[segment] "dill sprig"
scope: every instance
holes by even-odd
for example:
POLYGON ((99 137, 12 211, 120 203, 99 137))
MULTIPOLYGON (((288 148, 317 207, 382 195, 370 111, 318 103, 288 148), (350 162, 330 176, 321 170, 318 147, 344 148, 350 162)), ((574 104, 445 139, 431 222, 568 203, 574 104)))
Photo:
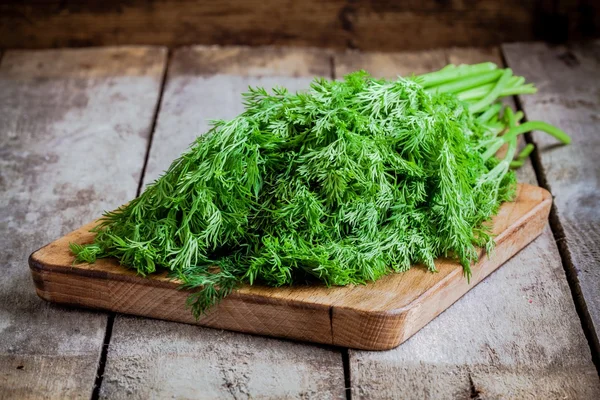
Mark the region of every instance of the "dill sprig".
POLYGON ((515 176, 510 168, 516 149, 516 136, 526 130, 544 128, 564 140, 558 129, 530 121, 520 126, 514 114, 493 103, 500 95, 530 92, 532 87, 510 72, 487 63, 473 66, 449 66, 437 72, 395 81, 376 79, 361 71, 347 75, 342 82, 315 78, 307 92, 290 93, 285 89, 250 88, 244 95, 245 112, 230 120, 219 120, 137 198, 117 210, 105 213, 95 232, 94 244, 70 246, 78 261, 93 262, 98 257, 117 257, 121 264, 145 275, 164 269, 183 282, 184 289, 193 289, 188 304, 197 318, 243 282, 277 286, 316 281, 329 285, 362 284, 392 272, 405 271, 417 263, 435 272, 435 258, 448 256, 460 262, 468 278, 471 263, 477 260, 479 246, 491 250, 493 242, 487 222, 503 202, 514 198, 515 176), (502 161, 493 156, 504 143, 510 144, 507 156, 502 161))

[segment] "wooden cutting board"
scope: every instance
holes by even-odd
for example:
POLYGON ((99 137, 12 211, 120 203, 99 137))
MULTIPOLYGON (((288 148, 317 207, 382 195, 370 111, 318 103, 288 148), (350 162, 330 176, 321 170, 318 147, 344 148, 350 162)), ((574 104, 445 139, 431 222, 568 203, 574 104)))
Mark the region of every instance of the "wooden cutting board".
POLYGON ((179 282, 160 274, 145 278, 120 266, 116 259, 100 259, 94 264, 73 264, 73 257, 69 249, 69 242, 90 243, 94 236, 89 231, 96 222, 84 226, 34 252, 28 259, 37 293, 40 297, 50 302, 92 308, 236 331, 371 350, 383 350, 395 347, 405 341, 534 239, 541 234, 551 207, 552 199, 550 193, 539 187, 520 184, 515 202, 505 203, 493 221, 493 231, 496 236, 496 248, 489 259, 482 251, 480 261, 472 267, 473 274, 470 283, 464 278, 461 266, 456 262, 441 258, 436 263, 439 272, 433 273, 418 265, 407 272, 389 275, 366 285, 327 288, 321 285, 276 288, 244 285, 234 292, 200 320, 195 320, 185 305, 188 292, 178 289, 179 282))

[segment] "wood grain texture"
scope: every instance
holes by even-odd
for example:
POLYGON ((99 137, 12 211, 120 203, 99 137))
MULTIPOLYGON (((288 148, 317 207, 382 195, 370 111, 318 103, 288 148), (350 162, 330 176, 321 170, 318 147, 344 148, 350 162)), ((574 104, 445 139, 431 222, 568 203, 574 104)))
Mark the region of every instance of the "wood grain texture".
POLYGON ((37 296, 26 265, 27 255, 34 249, 62 235, 105 209, 111 209, 135 195, 153 116, 152 111, 157 100, 166 51, 158 48, 131 47, 87 50, 9 51, 4 54, 0 67, 0 243, 3 263, 0 293, 0 399, 89 398, 92 392, 107 321, 106 314, 67 309, 41 301, 37 296))
MULTIPOLYGON (((350 375, 353 398, 383 399, 392 398, 419 399, 476 398, 596 398, 600 393, 600 385, 571 297, 551 230, 547 226, 542 235, 401 346, 387 352, 349 351, 350 375)), ((367 66, 374 75, 391 78, 397 75, 390 60, 402 60, 401 54, 375 55, 380 61, 370 61, 367 53, 353 63, 350 57, 340 60, 336 58, 335 64, 349 71, 367 66)), ((490 61, 501 64, 499 49, 444 49, 446 62, 458 64, 490 61)), ((535 174, 529 162, 517 172, 520 182, 536 183, 535 174)), ((418 55, 412 54, 409 68, 421 72, 424 67, 418 67, 418 55)), ((431 64, 431 52, 423 56, 423 62, 428 68, 431 64)), ((397 70, 407 74, 408 70, 399 63, 397 70)))
POLYGON ((518 40, 562 40, 598 35, 600 24, 597 2, 589 0, 512 0, 450 1, 336 0, 321 1, 233 0, 209 1, 177 0, 144 0, 79 2, 52 0, 26 0, 0 3, 0 46, 25 48, 143 44, 175 46, 202 44, 238 45, 293 45, 392 51, 454 46, 480 46, 518 40))
POLYGON ((323 286, 276 288, 246 285, 241 287, 219 304, 206 316, 196 321, 185 307, 188 292, 178 290, 179 281, 169 279, 164 274, 148 278, 139 277, 132 271, 121 268, 116 259, 102 259, 93 264, 74 265, 68 243, 90 243, 94 236, 89 231, 94 223, 83 227, 31 254, 30 264, 38 295, 51 302, 88 307, 237 331, 373 350, 383 350, 395 347, 406 340, 540 234, 546 222, 551 204, 549 192, 537 187, 525 185, 519 187, 515 202, 504 204, 493 221, 493 232, 496 236, 496 246, 493 257, 489 258, 481 252, 479 262, 472 267, 473 275, 469 284, 464 277, 459 262, 441 259, 436 262, 437 274, 417 266, 405 273, 389 275, 367 285, 327 288, 323 286))
POLYGON ((448 58, 445 50, 435 50, 395 53, 373 52, 368 53, 352 50, 337 53, 334 57, 335 76, 338 78, 355 71, 361 69, 373 74, 390 79, 394 79, 399 76, 407 76, 429 72, 443 68, 448 62, 448 58))
MULTIPOLYGON (((102 398, 160 398, 174 396, 180 398, 251 398, 270 399, 293 398, 344 399, 344 378, 341 352, 335 349, 191 326, 128 317, 117 315, 115 322, 101 393, 102 398)), ((241 93, 250 85, 284 85, 292 89, 305 89, 313 75, 330 76, 330 58, 323 52, 273 48, 253 49, 241 47, 229 48, 193 47, 177 50, 172 58, 144 181, 149 183, 199 135, 207 131, 209 119, 234 117, 242 110, 241 93)), ((330 340, 330 323, 328 309, 321 308, 298 319, 286 313, 287 306, 258 297, 253 305, 234 299, 224 310, 208 318, 215 326, 222 317, 229 321, 228 329, 241 330, 244 321, 270 320, 271 324, 257 333, 300 338, 311 326, 321 328, 323 342, 330 340)), ((184 305, 185 297, 171 284, 159 293, 152 289, 153 299, 146 301, 149 309, 156 304, 156 298, 164 298, 163 316, 167 318, 177 315, 186 322, 195 322, 184 305)), ((135 291, 135 298, 143 300, 144 291, 135 291)))
POLYGON ((600 333, 600 200, 600 130, 598 126, 600 119, 600 41, 580 45, 551 47, 544 44, 516 44, 504 47, 506 59, 516 73, 522 74, 537 83, 539 90, 535 95, 521 97, 521 103, 529 120, 543 119, 562 128, 573 138, 570 146, 556 146, 556 140, 541 132, 533 132, 532 138, 539 150, 540 170, 545 187, 550 187, 555 197, 555 217, 553 227, 564 258, 572 276, 572 282, 596 352, 600 351, 598 340, 600 333))
POLYGON ((107 365, 100 397, 104 399, 129 399, 168 398, 172 396, 179 399, 247 399, 344 399, 344 382, 340 352, 336 349, 211 329, 205 329, 190 325, 120 315, 115 321, 107 365))

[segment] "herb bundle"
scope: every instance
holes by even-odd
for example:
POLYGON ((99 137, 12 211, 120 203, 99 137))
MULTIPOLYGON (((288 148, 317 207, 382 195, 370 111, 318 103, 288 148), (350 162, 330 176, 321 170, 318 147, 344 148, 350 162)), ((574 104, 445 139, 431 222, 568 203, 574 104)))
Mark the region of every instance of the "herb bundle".
POLYGON ((491 250, 494 242, 485 223, 497 211, 501 203, 514 197, 515 177, 509 167, 518 166, 531 150, 530 145, 515 159, 517 135, 535 129, 547 131, 565 143, 570 139, 558 128, 539 122, 518 123, 522 115, 493 102, 502 96, 535 92, 533 86, 490 63, 447 67, 437 72, 391 81, 373 78, 363 71, 350 74, 342 81, 315 79, 307 92, 291 94, 285 88, 276 88, 270 93, 260 88, 251 88, 244 96, 245 111, 230 121, 213 121, 211 130, 201 137, 137 198, 115 211, 106 213, 97 227, 94 243, 86 245, 70 244, 77 261, 94 262, 97 257, 116 257, 124 265, 143 275, 166 269, 183 282, 183 288, 194 289, 187 302, 197 318, 242 282, 279 286, 316 280, 330 286, 365 283, 392 272, 405 271, 418 262, 434 272, 434 260, 440 256, 454 257, 462 264, 465 274, 470 276, 470 264, 478 258, 477 246, 491 250), (508 150, 504 159, 495 158, 496 151, 507 142, 508 150))

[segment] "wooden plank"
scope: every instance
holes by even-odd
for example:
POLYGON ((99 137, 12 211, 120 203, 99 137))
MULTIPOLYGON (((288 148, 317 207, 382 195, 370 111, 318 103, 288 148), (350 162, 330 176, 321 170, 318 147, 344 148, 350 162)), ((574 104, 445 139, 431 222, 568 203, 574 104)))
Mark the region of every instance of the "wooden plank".
POLYGON ((106 399, 151 398, 163 398, 170 397, 190 399, 253 398, 284 399, 303 398, 326 399, 344 399, 344 383, 342 362, 339 350, 327 347, 318 347, 295 342, 285 341, 161 321, 122 316, 118 316, 115 323, 100 397, 106 399))
POLYGON ((435 50, 397 53, 392 53, 372 52, 366 53, 354 50, 336 54, 334 59, 335 75, 338 79, 358 69, 362 69, 372 74, 377 73, 379 76, 393 79, 399 76, 409 76, 412 74, 421 74, 443 68, 448 62, 445 50, 435 50))
POLYGON ((107 321, 106 314, 67 309, 43 302, 36 295, 25 260, 32 250, 65 233, 104 210, 113 208, 135 195, 167 54, 164 49, 140 47, 98 49, 42 51, 7 51, 0 65, 0 190, 0 246, 3 250, 3 278, 0 285, 0 398, 89 398, 93 388, 107 321))
POLYGON ((35 48, 46 47, 139 44, 156 44, 172 46, 203 44, 238 45, 294 45, 391 51, 454 46, 480 46, 518 40, 549 39, 558 41, 599 34, 600 20, 597 2, 586 0, 525 0, 441 1, 437 0, 403 1, 306 0, 302 1, 252 0, 241 2, 235 0, 205 1, 177 0, 78 2, 54 0, 27 0, 18 2, 0 2, 0 46, 35 48))
POLYGON ((545 186, 551 189, 555 197, 555 217, 553 224, 555 234, 572 280, 572 285, 597 356, 600 357, 598 339, 600 334, 600 253, 597 248, 600 237, 600 170, 597 157, 600 153, 600 138, 598 126, 600 119, 600 41, 580 45, 551 47, 543 44, 530 44, 520 43, 503 47, 507 61, 514 71, 536 82, 539 90, 535 95, 522 97, 521 102, 528 119, 543 119, 562 128, 573 138, 570 146, 555 146, 556 142, 545 134, 534 132, 532 137, 539 150, 540 172, 545 186))
MULTIPOLYGON (((191 398, 200 396, 204 398, 344 398, 344 378, 341 354, 338 350, 278 340, 164 322, 117 316, 109 350, 101 394, 102 398, 113 399, 126 398, 130 392, 141 398, 160 398, 164 397, 191 398)), ((330 61, 327 54, 294 50, 283 51, 263 49, 256 52, 244 48, 224 49, 195 47, 176 51, 173 57, 149 160, 147 183, 151 179, 185 148, 198 135, 206 131, 207 119, 232 117, 241 110, 241 93, 250 85, 265 85, 282 84, 293 89, 305 88, 313 75, 330 76, 330 61)))
POLYGON ((184 306, 188 293, 177 289, 182 282, 169 280, 165 273, 149 279, 138 276, 132 271, 120 267, 116 259, 102 259, 93 264, 74 265, 69 243, 90 243, 93 239, 92 224, 85 226, 37 251, 29 259, 38 294, 46 300, 63 304, 82 306, 237 331, 373 350, 382 350, 395 347, 406 340, 540 234, 547 220, 551 204, 550 193, 538 187, 523 185, 518 188, 516 201, 504 205, 495 219, 493 229, 497 245, 493 256, 490 260, 481 252, 480 261, 472 267, 471 284, 464 277, 459 262, 441 259, 436 262, 437 273, 433 274, 422 268, 416 267, 402 274, 392 274, 367 285, 330 288, 318 285, 299 287, 276 288, 245 285, 238 289, 217 306, 211 313, 197 321, 184 306))
MULTIPOLYGON (((353 398, 514 398, 597 398, 600 394, 600 384, 571 297, 557 250, 550 230, 547 226, 542 235, 401 346, 388 352, 349 351, 350 375, 353 398)), ((496 52, 469 49, 447 51, 448 63, 472 63, 487 60, 499 63, 496 52)), ((521 179, 535 181, 534 171, 527 165, 519 173, 521 179)), ((375 68, 371 68, 371 73, 391 78, 396 75, 385 63, 380 74, 375 68)), ((358 63, 348 68, 357 69, 363 66, 358 63)))

